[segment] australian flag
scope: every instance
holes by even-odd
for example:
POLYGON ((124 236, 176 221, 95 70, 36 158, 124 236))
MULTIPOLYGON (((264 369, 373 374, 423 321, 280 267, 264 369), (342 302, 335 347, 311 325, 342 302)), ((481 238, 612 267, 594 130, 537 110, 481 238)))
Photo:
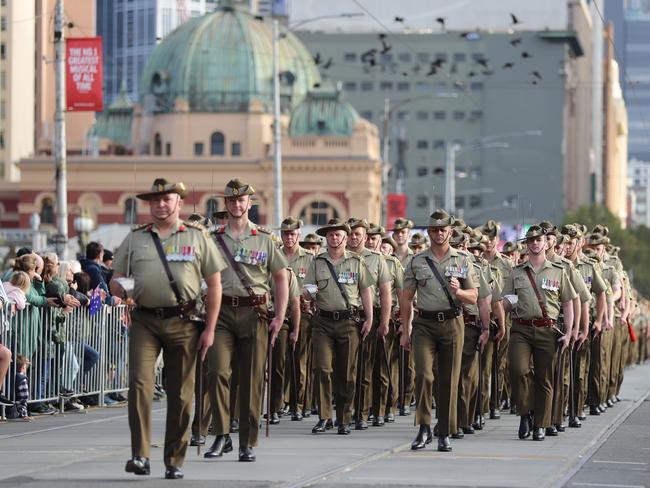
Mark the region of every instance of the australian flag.
POLYGON ((93 292, 90 298, 89 305, 90 316, 96 315, 101 309, 102 305, 102 301, 100 288, 98 285, 93 292))

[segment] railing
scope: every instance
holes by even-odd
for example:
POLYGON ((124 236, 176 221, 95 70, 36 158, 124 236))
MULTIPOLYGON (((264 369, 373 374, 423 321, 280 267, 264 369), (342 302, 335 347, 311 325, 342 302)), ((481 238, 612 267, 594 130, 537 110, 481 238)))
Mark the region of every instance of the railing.
MULTIPOLYGON (((67 314, 56 308, 27 306, 24 310, 16 311, 14 305, 8 304, 0 312, 0 340, 12 353, 13 358, 2 391, 4 395, 14 402, 17 356, 21 355, 31 361, 27 371, 30 388, 30 398, 28 403, 43 402, 54 402, 63 413, 66 398, 97 394, 99 406, 105 404, 105 395, 128 390, 128 326, 126 306, 113 307, 105 305, 92 317, 87 307, 80 307, 67 314)), ((4 418, 4 408, 0 415, 4 418)))

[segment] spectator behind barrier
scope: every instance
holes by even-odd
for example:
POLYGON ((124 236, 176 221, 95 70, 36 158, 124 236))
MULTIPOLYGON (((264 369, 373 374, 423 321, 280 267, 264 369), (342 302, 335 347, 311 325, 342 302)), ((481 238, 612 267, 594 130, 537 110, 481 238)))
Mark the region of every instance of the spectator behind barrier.
POLYGON ((29 383, 27 373, 27 368, 31 363, 29 359, 17 354, 16 361, 15 390, 15 403, 17 410, 18 418, 27 421, 34 420, 29 416, 27 408, 29 397, 29 383))
POLYGON ((90 275, 90 287, 92 291, 99 286, 100 289, 104 291, 107 297, 106 303, 110 305, 119 305, 122 300, 118 297, 111 297, 108 285, 105 279, 105 275, 102 271, 102 267, 104 251, 102 244, 92 241, 86 247, 86 256, 81 262, 82 270, 90 275))
POLYGON ((9 405, 12 403, 4 394, 4 383, 12 358, 11 352, 7 347, 2 344, 2 330, 4 327, 6 317, 2 316, 4 312, 4 308, 8 301, 4 288, 0 281, 0 320, 3 320, 0 323, 0 404, 9 405))
POLYGON ((26 294, 29 292, 31 285, 30 277, 25 271, 14 271, 12 274, 8 282, 3 283, 5 294, 9 303, 13 303, 19 311, 26 308, 26 294))

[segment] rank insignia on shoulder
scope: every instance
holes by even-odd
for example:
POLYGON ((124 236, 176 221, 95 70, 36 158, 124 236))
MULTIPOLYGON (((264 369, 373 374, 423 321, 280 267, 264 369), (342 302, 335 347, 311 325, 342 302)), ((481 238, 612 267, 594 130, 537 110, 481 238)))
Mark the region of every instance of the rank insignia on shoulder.
POLYGON ((270 228, 264 227, 258 225, 256 228, 252 229, 251 234, 254 235, 256 235, 258 231, 259 232, 266 234, 272 234, 272 230, 270 228))
POLYGON ((144 224, 140 224, 133 227, 132 228, 131 230, 134 231, 145 230, 150 231, 152 226, 152 224, 148 223, 144 224))

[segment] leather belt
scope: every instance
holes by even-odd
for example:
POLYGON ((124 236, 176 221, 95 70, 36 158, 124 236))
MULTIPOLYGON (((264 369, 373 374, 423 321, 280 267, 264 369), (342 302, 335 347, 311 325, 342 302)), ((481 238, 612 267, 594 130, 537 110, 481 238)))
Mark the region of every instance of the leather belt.
POLYGON ((319 316, 331 319, 336 321, 341 320, 346 320, 354 318, 354 312, 349 310, 333 311, 319 310, 318 313, 319 316))
POLYGON ((186 314, 194 309, 196 304, 196 300, 192 300, 181 305, 169 307, 156 307, 158 308, 139 307, 136 309, 146 313, 154 315, 159 319, 167 319, 173 317, 182 317, 186 314))
POLYGON ((527 326, 540 327, 553 327, 556 323, 556 321, 551 319, 514 319, 514 322, 523 325, 527 326))
POLYGON ((448 309, 446 310, 438 311, 434 311, 418 310, 418 315, 422 318, 428 319, 432 319, 438 322, 443 322, 447 320, 451 320, 460 316, 461 314, 460 309, 448 309))
POLYGON ((234 308, 243 307, 251 307, 265 304, 267 299, 267 295, 257 295, 241 297, 233 296, 222 295, 222 305, 228 305, 234 308))
POLYGON ((467 326, 477 326, 478 324, 478 316, 469 314, 464 312, 463 315, 464 320, 464 324, 467 326))

